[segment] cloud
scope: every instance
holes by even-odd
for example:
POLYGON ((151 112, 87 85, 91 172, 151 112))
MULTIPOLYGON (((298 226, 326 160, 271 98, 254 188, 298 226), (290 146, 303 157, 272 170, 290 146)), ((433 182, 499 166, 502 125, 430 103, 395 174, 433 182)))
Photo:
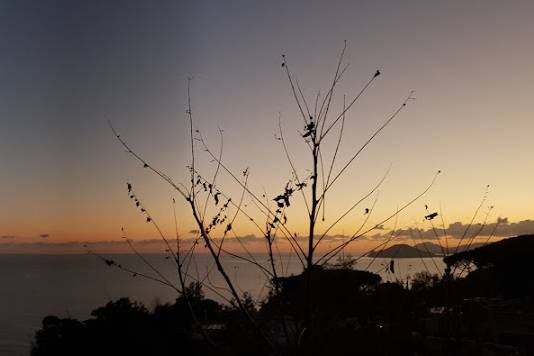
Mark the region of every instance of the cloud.
MULTIPOLYGON (((261 239, 252 234, 248 234, 250 235, 246 235, 238 237, 241 243, 250 243, 258 241, 261 239)), ((240 242, 234 239, 235 238, 231 238, 229 239, 225 239, 225 243, 229 242, 231 243, 233 242, 238 243, 240 242)))
POLYGON ((500 216, 497 220, 497 223, 503 223, 508 224, 508 218, 500 218, 500 216))
POLYGON ((46 234, 40 234, 39 237, 43 239, 45 239, 49 238, 50 235, 45 233, 46 234))
POLYGON ((17 238, 17 236, 11 235, 2 235, 1 237, 0 235, 0 239, 5 240, 12 240, 17 238))
MULTIPOLYGON (((435 225, 435 229, 430 228, 426 229, 419 229, 413 228, 395 230, 395 235, 399 238, 433 240, 437 239, 436 234, 440 239, 444 234, 444 230, 448 237, 460 238, 466 234, 465 236, 470 238, 474 235, 483 236, 488 236, 492 234, 496 237, 506 237, 529 234, 534 234, 534 220, 529 219, 513 223, 509 222, 508 218, 498 218, 495 222, 484 225, 480 223, 470 225, 459 222, 452 223, 444 229, 442 226, 435 225)), ((386 238, 390 234, 374 234, 372 238, 386 238)))

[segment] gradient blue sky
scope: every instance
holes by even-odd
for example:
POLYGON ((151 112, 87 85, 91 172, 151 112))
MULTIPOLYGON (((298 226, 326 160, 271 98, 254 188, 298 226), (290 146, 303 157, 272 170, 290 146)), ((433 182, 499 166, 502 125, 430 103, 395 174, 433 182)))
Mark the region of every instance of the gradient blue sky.
MULTIPOLYGON (((296 131, 301 128, 288 83, 280 66, 282 53, 286 54, 309 99, 328 86, 344 39, 348 41, 347 60, 351 66, 341 85, 338 98, 356 93, 377 68, 384 73, 349 114, 340 162, 347 158, 413 89, 417 99, 362 155, 330 197, 328 217, 333 219, 378 180, 391 162, 393 169, 380 195, 376 211, 377 220, 417 194, 440 168, 443 173, 430 195, 399 218, 399 225, 411 226, 422 219, 424 202, 437 209, 441 202, 447 221, 468 221, 488 183, 491 187, 487 205, 496 205, 494 216, 505 216, 514 221, 533 217, 534 133, 532 98, 534 91, 533 3, 529 1, 256 1, 1 1, 0 12, 0 235, 16 236, 20 240, 38 240, 40 234, 49 234, 49 241, 84 240, 107 240, 117 238, 123 225, 135 239, 155 236, 126 196, 125 183, 129 178, 145 203, 168 231, 173 231, 170 198, 174 192, 129 158, 113 138, 106 122, 110 118, 121 133, 143 156, 178 180, 186 182, 188 157, 186 106, 186 78, 193 75, 192 96, 196 124, 214 148, 218 143, 217 126, 225 133, 225 160, 236 172, 250 166, 253 190, 277 195, 291 175, 278 141, 273 140, 280 112, 291 148, 302 173, 308 158, 296 131)), ((350 233, 361 219, 357 214, 342 224, 335 233, 350 233)), ((180 206, 179 217, 184 233, 194 227, 184 206, 180 206)), ((221 177, 221 187, 233 194, 240 192, 230 179, 221 177)), ((291 221, 296 231, 303 227, 297 204, 291 221)), ((210 172, 209 159, 200 153, 203 172, 210 172)), ((252 226, 241 224, 240 234, 254 233, 252 226)))

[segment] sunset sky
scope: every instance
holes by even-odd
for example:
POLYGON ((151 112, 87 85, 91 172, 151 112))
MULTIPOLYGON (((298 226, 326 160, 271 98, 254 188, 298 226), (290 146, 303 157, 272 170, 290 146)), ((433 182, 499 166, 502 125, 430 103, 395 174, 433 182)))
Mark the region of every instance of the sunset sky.
MULTIPOLYGON (((442 208, 446 225, 458 221, 468 224, 488 185, 490 190, 476 222, 481 222, 489 205, 495 205, 489 221, 505 216, 512 222, 534 218, 534 110, 532 105, 534 90, 534 3, 530 1, 185 1, 1 1, 0 8, 0 243, 26 242, 107 241, 120 239, 123 226, 131 239, 152 239, 158 236, 128 198, 125 182, 130 181, 146 207, 169 235, 175 234, 171 200, 175 196, 180 231, 185 237, 195 226, 185 203, 173 189, 126 154, 107 126, 110 119, 123 138, 152 164, 177 181, 187 184, 190 153, 187 115, 187 77, 192 76, 191 95, 195 125, 215 152, 219 145, 218 127, 224 131, 224 162, 238 174, 249 167, 251 190, 272 197, 280 193, 292 174, 279 141, 275 140, 280 115, 289 149, 302 176, 310 166, 310 157, 297 131, 303 128, 280 57, 285 54, 309 101, 329 87, 343 43, 347 39, 346 63, 351 63, 334 99, 333 114, 340 111, 344 94, 352 99, 378 68, 382 73, 347 115, 344 138, 336 167, 340 168, 414 89, 416 99, 370 144, 335 187, 327 201, 326 220, 331 222, 379 181, 391 164, 391 171, 380 191, 369 227, 378 222, 424 190, 438 169, 443 171, 430 192, 399 216, 396 226, 429 228, 423 221, 425 203, 435 212, 442 208)), ((351 235, 363 221, 363 209, 373 204, 374 194, 335 228, 331 234, 351 235)), ((289 226, 301 235, 305 230, 305 213, 297 195, 289 213, 289 226)), ((238 200, 241 189, 222 171, 218 181, 221 189, 238 200)), ((197 158, 200 170, 208 176, 216 166, 199 146, 197 158)), ((238 235, 259 234, 246 218, 238 218, 235 229, 238 235)), ((253 216, 259 216, 249 198, 245 199, 253 216)), ((329 153, 335 146, 335 134, 327 145, 329 153)), ((391 229, 396 221, 392 220, 384 226, 391 229)))

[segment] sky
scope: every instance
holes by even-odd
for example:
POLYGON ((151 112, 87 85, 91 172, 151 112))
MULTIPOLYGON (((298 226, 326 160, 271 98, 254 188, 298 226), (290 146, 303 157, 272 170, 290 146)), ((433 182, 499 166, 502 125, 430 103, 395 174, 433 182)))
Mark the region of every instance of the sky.
MULTIPOLYGON (((269 198, 280 193, 292 175, 279 140, 275 139, 280 116, 289 150, 301 175, 305 175, 311 159, 299 134, 304 129, 280 57, 284 53, 308 100, 313 103, 317 91, 327 92, 345 39, 348 43, 344 61, 350 65, 335 94, 332 113, 340 112, 343 96, 353 98, 378 68, 382 74, 348 113, 336 168, 340 168, 414 89, 415 100, 363 151, 329 195, 322 230, 375 185, 391 165, 391 170, 380 190, 369 226, 378 222, 424 190, 438 169, 442 171, 432 189, 419 201, 385 224, 385 228, 426 227, 424 203, 442 214, 446 223, 469 223, 489 185, 488 194, 475 221, 481 223, 489 206, 493 206, 489 220, 505 217, 514 222, 534 218, 533 195, 534 162, 532 94, 534 90, 532 1, 264 1, 260 2, 240 1, 1 1, 0 6, 0 235, 7 241, 61 243, 72 241, 114 241, 120 239, 123 226, 129 238, 141 240, 157 238, 157 233, 127 196, 126 185, 128 181, 167 235, 175 234, 171 198, 175 198, 180 233, 186 237, 195 226, 186 204, 173 189, 129 156, 110 132, 108 119, 137 153, 178 182, 187 183, 190 160, 187 78, 192 76, 191 95, 194 123, 214 152, 220 145, 219 129, 223 131, 223 162, 236 173, 248 168, 250 189, 269 198)), ((330 234, 351 235, 364 221, 363 208, 373 205, 375 194, 334 228, 330 234)), ((305 231, 304 205, 295 198, 287 225, 300 234, 305 231)), ((241 194, 240 187, 224 172, 219 173, 218 187, 237 200, 241 194)), ((206 176, 212 175, 215 165, 197 144, 197 168, 206 176)), ((239 216, 234 227, 239 236, 259 234, 246 218, 239 216)), ((325 147, 325 155, 332 154, 336 139, 334 135, 325 147)), ((258 217, 250 197, 244 199, 251 214, 258 217)))

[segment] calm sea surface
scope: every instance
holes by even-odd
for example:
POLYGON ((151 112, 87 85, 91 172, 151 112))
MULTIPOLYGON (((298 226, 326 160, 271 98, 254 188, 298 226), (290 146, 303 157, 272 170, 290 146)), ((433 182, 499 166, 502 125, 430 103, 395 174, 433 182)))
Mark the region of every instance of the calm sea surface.
MULTIPOLYGON (((0 355, 28 355, 32 338, 35 331, 40 327, 41 319, 47 315, 85 319, 89 317, 91 311, 109 301, 124 297, 143 302, 149 308, 158 303, 170 302, 176 298, 176 293, 170 288, 139 277, 134 278, 129 274, 107 266, 97 257, 89 255, 0 255, 0 355)), ((260 297, 266 295, 267 289, 264 276, 258 267, 227 257, 224 261, 230 276, 238 281, 237 285, 240 290, 250 292, 253 296, 260 297)), ((437 268, 444 268, 441 259, 397 259, 395 263, 395 275, 384 269, 390 260, 377 258, 370 267, 370 271, 377 272, 386 280, 401 279, 405 281, 407 276, 427 269, 434 273, 437 268)), ((177 280, 172 263, 161 255, 147 255, 147 259, 172 281, 177 280)), ((106 255, 110 258, 139 272, 150 273, 150 271, 137 256, 130 255, 106 255)), ((190 267, 190 274, 205 276, 207 271, 213 267, 208 256, 199 256, 190 267)), ((284 258, 282 267, 286 275, 299 272, 300 268, 298 261, 284 258)), ((221 279, 214 268, 210 275, 209 281, 216 286, 222 286, 221 279)), ((356 267, 364 270, 372 260, 369 258, 361 258, 356 267)), ((257 255, 256 259, 263 264, 267 263, 266 256, 257 255)), ((207 297, 221 299, 206 290, 207 297)))

